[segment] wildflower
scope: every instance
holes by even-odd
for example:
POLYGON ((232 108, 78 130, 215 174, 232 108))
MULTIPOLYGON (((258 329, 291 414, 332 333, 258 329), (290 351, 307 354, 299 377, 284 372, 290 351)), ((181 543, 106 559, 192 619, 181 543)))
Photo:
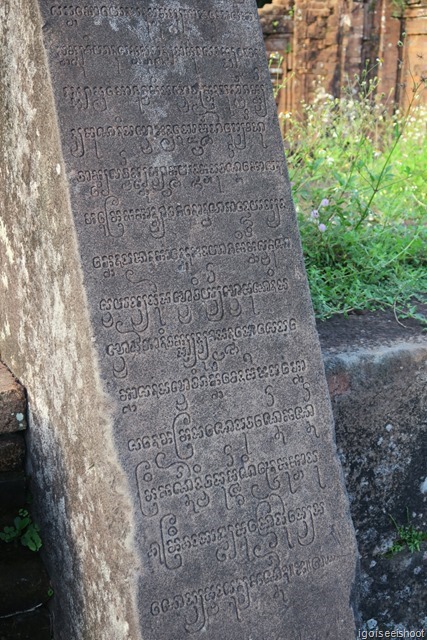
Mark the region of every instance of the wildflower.
POLYGON ((327 198, 323 198, 325 199, 321 199, 323 200, 321 201, 320 206, 325 207, 329 205, 329 200, 327 198))
POLYGON ((311 215, 310 213, 312 219, 317 219, 319 216, 318 210, 316 209, 315 209, 311 211, 311 215))
POLYGON ((324 233, 325 232, 327 227, 326 226, 326 225, 322 223, 318 225, 318 228, 321 233, 324 233))

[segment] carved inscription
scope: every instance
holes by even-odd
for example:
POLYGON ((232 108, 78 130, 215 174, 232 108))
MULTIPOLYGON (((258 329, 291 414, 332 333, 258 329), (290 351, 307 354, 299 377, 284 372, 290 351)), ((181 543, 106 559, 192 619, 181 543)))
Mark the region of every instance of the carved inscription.
POLYGON ((286 604, 287 600, 282 593, 283 589, 279 585, 286 584, 295 578, 319 571, 331 564, 338 562, 344 558, 333 554, 310 557, 306 560, 296 564, 280 566, 280 562, 277 554, 271 553, 255 564, 254 573, 237 577, 230 581, 222 584, 211 584, 197 591, 192 590, 157 601, 151 603, 151 616, 160 616, 183 609, 186 614, 185 632, 192 633, 200 631, 208 626, 209 618, 216 615, 231 605, 236 619, 240 621, 242 612, 250 607, 251 600, 258 591, 270 587, 276 598, 281 599, 286 604))
MULTIPOLYGON (((281 638, 282 628, 293 626, 299 599, 293 589, 319 590, 347 556, 343 542, 350 536, 343 499, 331 441, 330 416, 319 379, 320 361, 282 148, 275 118, 275 109, 254 0, 173 0, 162 4, 148 0, 38 0, 45 21, 44 34, 58 110, 61 139, 100 366, 107 391, 115 402, 115 441, 134 498, 136 546, 141 565, 139 611, 143 640, 172 640, 204 634, 205 640, 281 638)), ((332 589, 341 589, 339 581, 332 581, 332 589)))
MULTIPOLYGON (((246 432, 260 428, 275 427, 275 439, 282 439, 283 444, 287 444, 278 425, 287 425, 290 430, 293 422, 312 418, 315 414, 314 407, 310 404, 288 408, 271 412, 265 411, 261 414, 236 418, 229 418, 223 422, 219 421, 204 425, 181 425, 179 429, 175 429, 175 421, 171 430, 167 430, 151 435, 144 435, 128 441, 129 451, 137 451, 149 449, 160 449, 168 445, 174 445, 176 450, 180 443, 194 442, 217 437, 221 439, 227 434, 241 431, 246 432)), ((314 433, 316 438, 320 437, 314 426, 307 422, 307 433, 314 433)), ((291 456, 291 464, 294 457, 296 466, 299 462, 300 457, 291 456)))

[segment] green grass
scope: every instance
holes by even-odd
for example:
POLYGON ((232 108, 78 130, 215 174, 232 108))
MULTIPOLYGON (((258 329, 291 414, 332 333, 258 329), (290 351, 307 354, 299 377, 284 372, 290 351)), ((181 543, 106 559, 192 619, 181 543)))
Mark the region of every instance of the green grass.
POLYGON ((413 86, 408 112, 391 115, 385 96, 376 96, 377 80, 368 81, 368 69, 348 91, 348 96, 340 100, 319 92, 312 105, 304 105, 304 119, 285 114, 285 142, 290 178, 299 221, 309 283, 316 315, 323 320, 335 314, 346 314, 352 311, 394 308, 397 317, 416 317, 427 326, 427 318, 416 310, 416 302, 427 302, 427 109, 418 105, 418 97, 425 88, 421 82, 413 86))
POLYGON ((393 543, 391 547, 386 551, 385 556, 390 558, 399 553, 406 550, 410 552, 410 553, 419 552, 423 543, 427 541, 427 532, 418 529, 410 523, 408 510, 407 513, 407 524, 403 525, 398 525, 395 519, 391 515, 389 516, 396 530, 397 538, 393 543))

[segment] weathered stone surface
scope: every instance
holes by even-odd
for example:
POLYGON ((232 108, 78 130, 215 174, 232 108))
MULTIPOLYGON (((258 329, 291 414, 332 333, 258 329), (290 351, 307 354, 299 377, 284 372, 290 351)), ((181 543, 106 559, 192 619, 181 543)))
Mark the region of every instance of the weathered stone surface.
MULTIPOLYGON (((6 151, 8 174, 18 176, 6 195, 12 212, 20 202, 21 227, 37 225, 30 241, 15 227, 12 213, 2 234, 7 283, 16 267, 28 283, 19 255, 33 253, 49 274, 19 292, 26 306, 35 301, 34 286, 40 287, 41 313, 24 318, 8 296, 3 333, 7 358, 28 389, 35 428, 31 430, 34 476, 50 495, 50 515, 64 544, 51 561, 57 606, 58 638, 171 640, 198 633, 207 640, 232 639, 355 638, 355 624, 350 600, 355 574, 355 541, 333 441, 332 417, 313 318, 255 5, 251 0, 171 2, 161 6, 129 0, 121 13, 116 2, 93 3, 73 13, 60 4, 39 0, 52 86, 45 74, 37 9, 15 1, 6 21, 8 65, 34 46, 42 77, 25 65, 17 83, 35 110, 27 130, 39 135, 40 176, 23 158, 6 151), (37 351, 24 375, 21 353, 14 351, 13 332, 37 351), (18 41, 23 12, 33 27, 18 41), (19 178, 27 170, 33 194, 27 192, 19 178), (50 388, 39 389, 47 380, 48 363, 53 365, 50 388), (49 129, 39 111, 45 98, 49 129)), ((18 89, 8 90, 9 101, 19 101, 18 89)))
POLYGON ((24 389, 15 379, 5 365, 0 362, 0 435, 4 433, 12 433, 26 428, 26 402, 24 389))
POLYGON ((398 537, 391 516, 399 526, 412 526, 419 531, 427 531, 427 336, 415 320, 404 320, 405 328, 396 323, 393 312, 353 316, 346 319, 336 318, 320 325, 319 330, 335 418, 338 450, 343 463, 347 488, 361 556, 361 587, 360 612, 364 624, 374 620, 383 632, 397 629, 420 630, 427 627, 425 600, 427 585, 426 577, 427 543, 422 543, 420 552, 411 554, 407 549, 391 558, 383 556, 398 537))
POLYGON ((25 444, 23 434, 10 434, 0 436, 0 472, 17 471, 23 468, 25 452, 25 444))
POLYGON ((111 640, 138 637, 135 618, 136 604, 133 597, 134 573, 137 562, 130 550, 133 531, 131 503, 125 496, 126 485, 117 461, 111 435, 111 407, 102 390, 97 362, 94 352, 66 184, 55 111, 42 41, 42 24, 37 3, 33 0, 0 2, 1 73, 0 108, 0 189, 2 205, 0 224, 0 340, 2 357, 27 388, 31 431, 27 436, 30 453, 30 469, 34 484, 34 520, 43 525, 42 535, 51 574, 55 577, 55 615, 63 638, 111 640))

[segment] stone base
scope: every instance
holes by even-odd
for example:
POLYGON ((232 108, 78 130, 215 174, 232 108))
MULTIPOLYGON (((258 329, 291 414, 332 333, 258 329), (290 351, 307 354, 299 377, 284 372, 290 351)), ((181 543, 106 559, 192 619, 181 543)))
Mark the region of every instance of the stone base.
POLYGON ((427 337, 416 321, 404 320, 405 328, 397 323, 392 313, 369 314, 333 319, 320 325, 319 330, 335 420, 337 444, 344 470, 361 558, 362 579, 360 608, 363 620, 374 628, 374 621, 381 630, 403 628, 416 631, 427 627, 425 596, 427 589, 427 543, 423 543, 419 553, 402 552, 390 559, 383 555, 397 538, 392 516, 400 526, 409 522, 417 529, 427 532, 427 337))

